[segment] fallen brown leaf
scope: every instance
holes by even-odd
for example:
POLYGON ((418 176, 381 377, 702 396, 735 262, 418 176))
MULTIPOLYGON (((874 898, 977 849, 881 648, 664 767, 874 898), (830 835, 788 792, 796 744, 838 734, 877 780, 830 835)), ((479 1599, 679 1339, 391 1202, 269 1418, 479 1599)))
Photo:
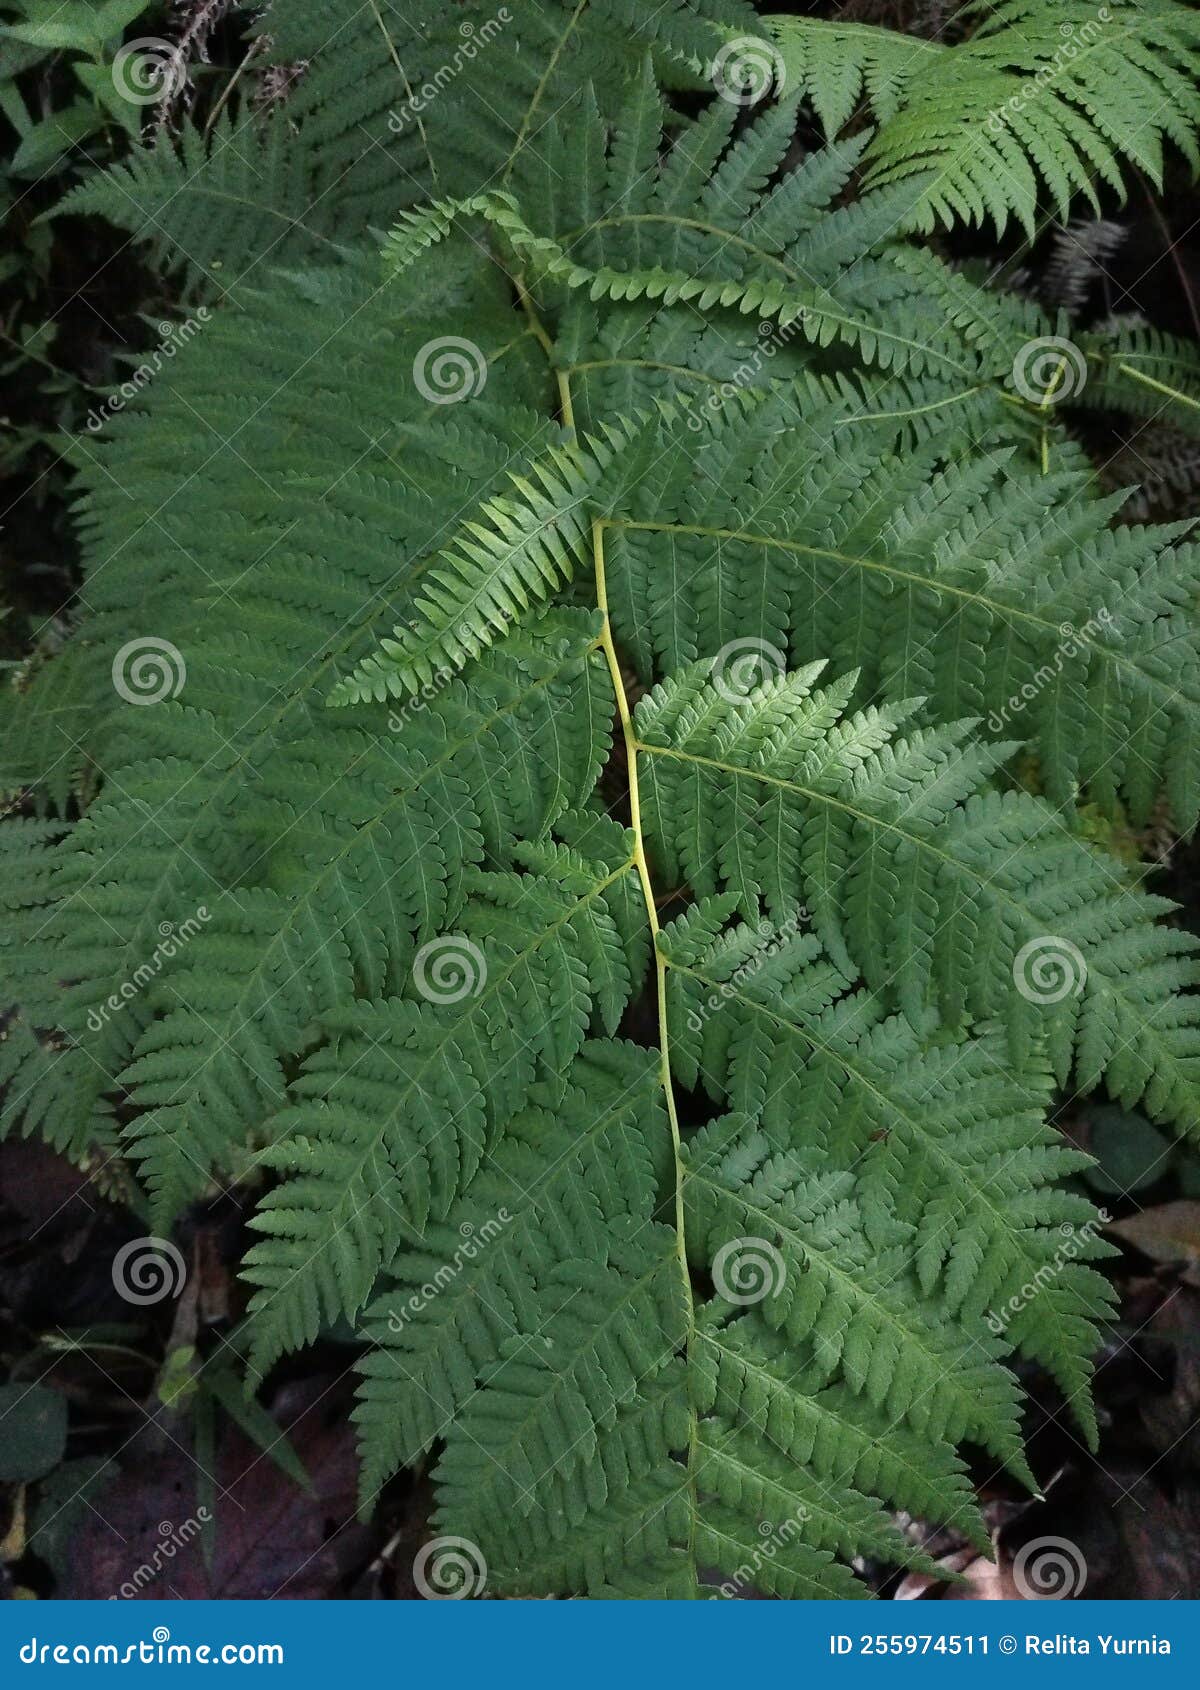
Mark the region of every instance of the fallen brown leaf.
POLYGON ((226 1422, 217 1454, 215 1544, 211 1568, 206 1565, 197 1517, 196 1468, 190 1452, 176 1441, 144 1460, 128 1459, 114 1482, 93 1493, 71 1547, 67 1596, 99 1600, 114 1595, 135 1599, 257 1598, 318 1599, 337 1595, 348 1538, 362 1538, 355 1520, 355 1461, 345 1388, 317 1380, 279 1392, 271 1407, 308 1471, 313 1489, 311 1496, 279 1471, 267 1454, 226 1422))
POLYGON ((1106 1230, 1122 1240, 1133 1245, 1151 1260, 1161 1263, 1186 1262, 1190 1264, 1200 1263, 1200 1200, 1180 1199, 1144 1210, 1137 1214, 1109 1224, 1106 1230))

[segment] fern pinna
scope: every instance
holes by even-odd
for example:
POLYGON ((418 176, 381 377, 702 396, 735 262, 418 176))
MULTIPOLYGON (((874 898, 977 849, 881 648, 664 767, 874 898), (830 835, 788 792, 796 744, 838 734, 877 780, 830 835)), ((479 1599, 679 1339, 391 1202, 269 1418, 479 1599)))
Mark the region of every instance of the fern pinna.
MULTIPOLYGON (((385 252, 332 237, 320 262, 257 266, 145 403, 81 455, 87 615, 17 704, 9 783, 40 779, 29 813, 0 832, 9 872, 6 959, 21 1009, 0 1049, 9 1115, 77 1156, 119 1161, 157 1228, 234 1181, 258 1201, 244 1270, 256 1372, 345 1320, 361 1335, 363 1509, 399 1467, 433 1455, 438 1531, 474 1545, 495 1591, 691 1597, 754 1586, 785 1597, 868 1595, 850 1564, 930 1565, 894 1514, 947 1523, 986 1549, 964 1445, 1027 1485, 1016 1358, 1052 1376, 1091 1440, 1090 1361, 1110 1302, 1096 1213, 1070 1182, 1084 1161, 1047 1122, 1061 1090, 1100 1087, 1189 1133, 1200 1118, 1195 944, 1120 864, 1083 841, 1076 800, 1143 817, 1164 800, 1187 829, 1199 805, 1196 551, 1182 528, 1114 527, 1074 451, 1007 382, 1021 312, 989 323, 986 291, 893 239, 913 186, 901 180, 833 210, 864 155, 858 138, 794 162, 795 103, 753 113, 718 97, 691 118, 667 105, 651 60, 545 108, 571 42, 597 74, 627 8, 537 8, 552 46, 513 72, 513 153, 461 194, 436 171, 439 116, 417 147, 427 203, 394 206, 385 252), (111 683, 139 628, 179 664, 153 708, 111 683), (1021 747, 1036 754, 1037 793, 1013 779, 1021 747), (189 935, 147 971, 159 932, 189 935)), ((701 1, 666 11, 655 54, 686 87, 751 13, 701 1)))

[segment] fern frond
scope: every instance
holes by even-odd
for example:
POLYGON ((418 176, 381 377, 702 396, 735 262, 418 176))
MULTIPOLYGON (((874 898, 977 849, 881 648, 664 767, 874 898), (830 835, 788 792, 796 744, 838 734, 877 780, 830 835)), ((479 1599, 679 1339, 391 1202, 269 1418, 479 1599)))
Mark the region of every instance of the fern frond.
POLYGON ((1155 421, 1164 421, 1192 435, 1200 434, 1200 358, 1195 343, 1136 323, 1116 322, 1107 323, 1080 340, 1090 379, 1080 398, 1089 408, 1110 409, 1155 421))
POLYGON ((211 295, 229 293, 260 262, 304 262, 335 254, 336 224, 330 205, 312 196, 305 152, 296 146, 286 120, 280 115, 260 125, 246 127, 223 115, 208 138, 187 127, 176 144, 163 133, 154 147, 135 150, 128 160, 86 179, 57 202, 51 215, 99 215, 146 245, 162 273, 186 272, 191 283, 211 295))
POLYGON ((417 603, 405 640, 359 667, 337 698, 379 696, 384 688, 413 688, 442 651, 446 628, 466 622, 475 642, 492 636, 478 602, 510 608, 570 575, 588 515, 604 537, 614 621, 644 674, 685 665, 703 653, 756 647, 768 665, 830 657, 840 667, 859 666, 859 698, 930 696, 941 717, 977 714, 993 735, 1021 736, 1037 746, 1050 794, 1067 802, 1082 785, 1105 797, 1123 796, 1144 817, 1165 783, 1181 827, 1192 826, 1200 799, 1195 743, 1200 697, 1195 639, 1182 618, 1200 570, 1196 547, 1176 544, 1188 525, 1145 530, 1107 526, 1121 500, 1092 500, 1078 475, 1044 476, 1015 467, 1007 447, 960 464, 944 462, 938 436, 899 459, 879 437, 855 428, 850 408, 824 407, 797 422, 795 395, 781 391, 764 400, 738 394, 715 420, 667 415, 642 427, 638 448, 654 461, 651 475, 629 479, 616 459, 611 489, 598 456, 577 465, 556 506, 544 495, 558 464, 552 459, 523 511, 506 504, 481 546, 478 525, 467 524, 459 548, 472 561, 441 576, 437 601, 417 603), (831 437, 840 441, 836 457, 822 449, 831 437))
POLYGON ((1192 822, 1197 811, 1196 555, 1180 528, 1120 528, 1013 369, 1025 345, 1065 325, 893 241, 892 224, 932 187, 914 177, 838 206, 869 154, 860 137, 795 163, 795 98, 743 120, 725 100, 675 111, 661 85, 703 89, 729 31, 759 26, 737 0, 531 4, 512 43, 458 65, 442 57, 464 11, 417 2, 410 57, 386 8, 362 7, 323 54, 324 8, 308 0, 266 18, 278 55, 312 59, 261 144, 296 135, 283 184, 321 185, 316 254, 290 229, 282 268, 259 262, 279 220, 174 207, 169 157, 130 165, 169 241, 195 216, 204 270, 238 297, 97 440, 79 440, 85 609, 66 649, 31 671, 16 771, 36 756, 59 674, 90 781, 69 821, 9 820, 2 957, 20 1013, 0 1054, 8 1124, 114 1160, 160 1227, 228 1181, 256 1202, 248 1341, 257 1370, 346 1323, 360 1338, 364 1512, 397 1467, 432 1453, 438 1527, 477 1544, 499 1592, 698 1599, 718 1587, 795 1597, 862 1596, 864 1564, 935 1569, 898 1509, 986 1542, 960 1445, 984 1450, 1028 1486, 1015 1356, 1064 1393, 1091 1438, 1090 1353, 1110 1310, 1096 1211, 1067 1183, 1084 1163, 1046 1123, 1060 1088, 1099 1086, 1193 1130, 1199 1113, 1195 945, 1117 863, 1081 844, 1075 797, 1192 822), (446 63, 445 87, 379 148, 369 129, 408 78, 446 63), (123 668, 143 632, 170 663, 158 698, 133 697, 123 668), (1013 789, 1009 764, 1027 740, 1049 802, 1013 789), (458 393, 428 379, 449 343, 472 372, 458 393), (363 225, 393 226, 382 272, 363 225))
POLYGON ((1092 289, 1107 273, 1106 264, 1125 243, 1130 231, 1122 224, 1112 219, 1093 219, 1075 222, 1054 232, 1050 255, 1039 285, 1039 292, 1055 306, 1081 312, 1092 289))
MULTIPOLYGON (((407 997, 367 1014, 357 1008, 325 1022, 334 1039, 310 1058, 292 1092, 299 1101, 271 1118, 261 1165, 287 1176, 265 1200, 254 1225, 267 1236, 246 1258, 247 1275, 259 1286, 253 1359, 263 1369, 281 1352, 314 1340, 324 1319, 357 1315, 377 1275, 401 1244, 444 1218, 456 1194, 472 1180, 484 1151, 523 1100, 540 1067, 561 1074, 581 1047, 594 1016, 613 1033, 633 989, 627 958, 629 903, 607 894, 633 872, 629 849, 610 865, 590 865, 563 846, 530 853, 541 872, 537 878, 493 874, 474 877, 475 896, 458 915, 458 932, 430 941, 416 957, 407 997), (555 1004, 555 1017, 544 1020, 546 1003, 555 1004)), ((163 1122, 149 1115, 146 1130, 162 1133, 163 1122)), ((613 847, 625 844, 614 827, 613 847)))
POLYGON ((777 16, 769 20, 783 62, 785 91, 810 100, 828 136, 838 135, 861 109, 880 125, 891 123, 919 90, 924 78, 944 71, 952 49, 937 42, 872 25, 817 18, 777 16))
POLYGON ((245 102, 217 121, 207 137, 187 127, 175 143, 164 136, 67 194, 54 212, 101 215, 148 246, 165 269, 185 269, 193 285, 241 298, 241 285, 268 265, 331 260, 340 242, 358 241, 366 227, 386 227, 403 209, 437 194, 463 194, 504 175, 519 184, 527 163, 540 160, 543 127, 581 85, 592 80, 610 109, 649 52, 675 85, 707 89, 706 72, 727 30, 741 37, 766 33, 744 0, 683 0, 649 12, 628 0, 521 0, 521 52, 509 49, 510 31, 491 0, 413 0, 401 16, 375 4, 331 10, 325 0, 275 0, 253 24, 255 64, 302 68, 283 106, 258 114, 245 102))
POLYGON ((365 1505, 394 1469, 433 1445, 474 1391, 476 1367, 494 1357, 516 1329, 536 1333, 537 1288, 547 1256, 560 1263, 603 1263, 609 1248, 608 1229, 615 1217, 648 1221, 647 1195, 654 1189, 663 1129, 654 1068, 645 1053, 625 1045, 594 1043, 585 1047, 568 1076, 566 1091, 533 1092, 531 1109, 513 1119, 467 1194, 442 1225, 432 1224, 394 1255, 378 1298, 367 1313, 366 1332, 375 1347, 363 1358, 364 1383, 357 1415, 364 1446, 363 1495, 365 1505))
POLYGON ((1136 167, 1160 183, 1164 140, 1175 144, 1194 167, 1200 166, 1196 135, 1200 112, 1196 83, 1200 59, 1200 24, 1191 8, 1174 0, 1118 0, 1100 13, 1084 0, 1066 0, 1050 8, 1037 0, 1012 0, 1004 4, 968 8, 981 22, 964 44, 948 48, 878 29, 805 18, 772 19, 791 85, 810 95, 829 135, 836 135, 861 103, 881 125, 869 151, 870 183, 878 187, 912 181, 919 187, 909 226, 928 233, 940 224, 993 222, 1001 234, 1013 215, 1032 238, 1041 193, 1048 195, 1065 221, 1074 197, 1082 194, 1100 216, 1095 180, 1123 195, 1125 167, 1136 167))
MULTIPOLYGON (((366 1500, 397 1463, 441 1436, 439 1527, 488 1545, 490 1574, 502 1588, 697 1595, 705 1564, 734 1580, 764 1525, 784 1527, 779 1558, 755 1558, 756 1582, 783 1595, 854 1595, 854 1584, 834 1556, 868 1553, 921 1566, 874 1497, 924 1497, 976 1537, 980 1530, 959 1462, 936 1428, 969 1423, 1023 1471, 1012 1434, 1013 1381, 995 1363, 998 1341, 978 1332, 961 1348, 918 1314, 919 1296, 868 1247, 844 1177, 806 1175, 803 1199, 781 1168, 747 1199, 787 1268, 778 1299, 732 1320, 728 1304, 695 1311, 680 1297, 679 1267, 669 1229, 654 1222, 654 1153, 664 1123, 654 1100, 655 1077, 623 1047, 593 1046, 584 1056, 560 1108, 571 1129, 533 1115, 516 1123, 442 1235, 400 1252, 368 1323, 378 1348, 366 1357, 359 1423, 364 1440, 366 1500), (825 1308, 806 1365, 784 1364, 777 1306, 790 1282, 825 1308), (856 1372, 855 1344, 896 1331, 906 1335, 902 1363, 856 1372), (914 1427, 880 1455, 870 1430, 897 1414, 914 1427), (919 1475, 909 1470, 915 1427, 939 1454, 919 1475), (671 1452, 688 1447, 683 1470, 671 1452)), ((723 1214, 734 1163, 751 1155, 756 1136, 736 1116, 695 1137, 688 1151, 685 1192, 697 1258, 706 1261, 747 1213, 723 1214)))
POLYGON ((14 673, 0 697, 3 751, 0 755, 0 792, 13 796, 28 791, 37 807, 64 814, 74 800, 90 789, 86 741, 94 726, 95 711, 111 682, 111 663, 83 636, 35 653, 14 673))
POLYGON ((379 656, 366 659, 332 694, 332 703, 341 704, 415 694, 442 669, 459 670, 533 606, 546 601, 571 575, 589 533, 588 500, 608 472, 620 476, 625 460, 645 454, 649 426, 606 428, 607 437, 588 441, 588 451, 574 445, 553 448, 547 458, 533 463, 529 476, 512 477, 516 495, 492 498, 461 529, 423 580, 423 595, 412 607, 417 633, 382 641, 379 656))
POLYGON ((980 791, 1005 750, 972 740, 969 723, 897 733, 912 707, 846 713, 847 684, 814 690, 815 670, 773 677, 739 698, 709 662, 661 682, 638 706, 635 731, 648 762, 648 826, 668 874, 708 896, 728 887, 750 919, 764 905, 781 920, 806 906, 831 955, 847 974, 896 993, 911 1025, 918 1028, 931 999, 953 1020, 964 1011, 1002 1019, 1018 1049, 1033 1035, 1045 1039, 1060 1084, 1074 1071, 1081 1090, 1106 1077, 1111 1090, 1194 1132, 1200 1124, 1200 998, 1174 995, 1200 978, 1193 939, 1152 923, 1168 905, 1136 891, 1114 865, 1069 834, 1051 808, 1024 793, 980 791))
POLYGON ((119 1155, 119 1131, 107 1104, 96 1105, 95 1063, 85 1051, 39 1035, 24 1019, 10 1019, 0 1035, 0 1138, 18 1129, 24 1137, 36 1134, 55 1149, 80 1163, 95 1150, 107 1161, 119 1155))
MULTIPOLYGON (((1021 1309, 1008 1328, 1013 1342, 1044 1363, 1072 1401, 1085 1390, 1091 1371, 1092 1319, 1108 1312, 1109 1288, 1076 1260, 1059 1276, 1062 1235, 1086 1226, 1091 1207, 1052 1183, 1086 1163, 1043 1125, 1052 1079, 1032 1062, 1014 1079, 1006 1041, 989 1032, 963 1044, 931 1042, 867 993, 849 994, 850 982, 822 958, 814 939, 764 923, 698 939, 694 915, 665 930, 660 944, 673 977, 671 1043, 673 1067, 685 1085, 699 1083, 759 1127, 761 1161, 775 1170, 800 1148, 853 1169, 868 1236, 882 1248, 888 1239, 873 1223, 875 1215, 894 1217, 912 1228, 909 1246, 924 1293, 941 1289, 947 1309, 979 1316, 1019 1299, 1022 1286, 1054 1275, 1056 1296, 1021 1309)), ((1078 1255, 1099 1256, 1105 1250, 1083 1230, 1078 1255)), ((767 1301, 761 1312, 786 1326, 789 1312, 767 1301)))

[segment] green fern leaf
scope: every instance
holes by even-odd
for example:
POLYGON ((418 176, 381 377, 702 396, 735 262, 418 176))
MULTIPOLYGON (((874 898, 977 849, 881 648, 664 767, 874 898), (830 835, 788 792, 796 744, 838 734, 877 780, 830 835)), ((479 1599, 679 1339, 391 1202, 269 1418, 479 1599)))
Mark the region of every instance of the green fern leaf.
MULTIPOLYGON (((431 1457, 436 1528, 474 1544, 497 1592, 605 1597, 861 1597, 864 1567, 937 1568, 899 1510, 987 1547, 963 1451, 969 1445, 1035 1486, 1021 1441, 1022 1379, 1063 1393, 1092 1441, 1091 1356, 1111 1308, 1100 1216, 1071 1183, 1085 1162, 1048 1123, 1064 1089, 1096 1088, 1194 1130, 1199 1057, 1195 944, 1126 868, 1082 843, 1081 792, 1106 815, 1197 814, 1196 554, 1181 528, 1111 527, 1121 501, 1095 498, 1042 393, 1020 391, 1024 349, 1070 327, 894 240, 898 216, 929 217, 939 191, 969 218, 1122 157, 1146 162, 1186 109, 1165 0, 1119 8, 1151 31, 1129 54, 1140 94, 1157 78, 1170 110, 1132 149, 1080 93, 1041 155, 1002 143, 1015 185, 934 186, 916 166, 847 204, 856 175, 927 97, 870 47, 839 70, 832 29, 810 81, 756 115, 700 99, 731 36, 764 45, 755 15, 731 0, 530 5, 516 36, 456 65, 443 56, 463 13, 418 3, 413 22, 367 6, 324 52, 325 10, 306 0, 264 18, 263 63, 313 58, 245 151, 270 167, 251 185, 223 150, 233 126, 131 159, 129 229, 161 223, 160 267, 194 223, 193 284, 232 293, 154 387, 79 449, 85 608, 65 645, 24 676, 11 780, 64 819, 8 818, 1 942, 17 1013, 0 1048, 5 1130, 34 1131, 94 1165, 97 1150, 158 1228, 228 1184, 255 1206, 245 1341, 257 1373, 333 1329, 359 1339, 363 1512, 398 1468, 431 1457), (865 86, 885 126, 796 162, 799 95, 839 122, 865 86), (138 697, 125 669, 148 640, 163 664, 159 697, 138 697), (1022 741, 1035 753, 1045 801, 1012 780, 1022 741), (456 72, 426 110, 410 84, 443 63, 456 72), (53 723, 56 696, 76 745, 59 769, 53 723)), ((956 48, 915 58, 1008 80, 1013 32, 1039 27, 1021 0, 956 48)), ((1178 349, 1098 329, 1084 357, 1150 392, 1178 349)))
POLYGON ((1194 168, 1200 167, 1196 136, 1200 107, 1196 86, 1200 33, 1194 11, 1175 0, 1119 0, 1099 13, 1083 0, 1048 7, 1039 0, 1007 0, 1004 4, 964 8, 979 24, 965 44, 948 47, 857 24, 793 17, 773 19, 788 86, 810 96, 829 136, 836 135, 862 105, 881 125, 870 150, 871 182, 879 187, 914 180, 919 188, 910 226, 928 232, 940 224, 993 222, 1000 234, 1014 215, 1032 238, 1043 189, 1065 221, 1074 195, 1084 194, 1099 216, 1095 179, 1123 195, 1125 166, 1137 168, 1161 182, 1163 140, 1174 142, 1194 168))

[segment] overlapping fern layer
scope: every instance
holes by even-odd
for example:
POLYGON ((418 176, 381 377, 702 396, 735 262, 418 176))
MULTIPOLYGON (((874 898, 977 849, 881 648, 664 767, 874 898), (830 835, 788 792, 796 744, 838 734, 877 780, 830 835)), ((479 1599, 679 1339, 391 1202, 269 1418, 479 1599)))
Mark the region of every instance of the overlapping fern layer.
POLYGON ((955 46, 838 20, 783 17, 774 20, 784 81, 811 98, 828 134, 835 136, 862 105, 880 125, 870 152, 870 180, 876 185, 921 178, 910 219, 914 227, 931 230, 939 224, 992 221, 1001 233, 1012 215, 1032 234, 1042 205, 1052 203, 1064 218, 1074 196, 1085 195, 1098 210, 1096 183, 1121 194, 1128 169, 1140 169, 1161 186, 1164 140, 1178 148, 1195 167, 1200 167, 1195 131, 1200 114, 1200 19, 1186 0, 1112 0, 1100 7, 1087 0, 979 0, 962 8, 969 38, 955 46))
MULTIPOLYGON (((1127 872, 1078 837, 1075 797, 1146 814, 1165 794, 1182 826, 1197 816, 1196 550, 1179 529, 1121 528, 1058 443, 1043 474, 1040 411, 1005 393, 1014 324, 990 324, 972 284, 889 242, 904 186, 831 211, 863 149, 853 140, 792 165, 795 109, 784 103, 745 123, 726 102, 671 121, 650 64, 551 109, 571 25, 514 71, 514 166, 408 215, 379 252, 355 247, 252 272, 136 411, 81 448, 87 611, 67 649, 30 680, 8 780, 39 778, 43 813, 6 824, 4 962, 22 1008, 0 1050, 9 1121, 130 1167, 157 1229, 218 1186, 239 1180, 259 1198, 246 1272, 259 1370, 346 1318, 362 1333, 363 1506, 399 1466, 435 1449, 439 1528, 479 1545, 494 1589, 698 1597, 715 1582, 793 1597, 866 1594, 849 1562, 925 1564, 893 1513, 949 1522, 986 1547, 961 1445, 1026 1481, 1015 1356, 1053 1376, 1090 1437, 1089 1362, 1109 1301, 1094 1210, 1065 1183, 1082 1162, 1046 1121, 1059 1088, 1100 1086, 1189 1132, 1200 1122, 1196 946, 1127 872), (142 708, 112 689, 113 661, 139 632, 169 645, 187 664, 177 695, 142 708), (467 338, 480 359, 462 403, 440 403, 414 375, 444 337, 467 338), (1077 972, 1062 991, 1022 990, 1029 953, 1049 940, 1077 972), (1019 742, 1036 750, 1046 797, 1018 790, 1006 776, 1019 742), (462 988, 429 990, 429 959, 454 947, 462 988)), ((706 4, 664 8, 659 50, 685 75, 737 15, 706 4)), ((588 22, 601 55, 626 14, 614 0, 588 22)), ((309 52, 299 6, 289 51, 309 52)))

